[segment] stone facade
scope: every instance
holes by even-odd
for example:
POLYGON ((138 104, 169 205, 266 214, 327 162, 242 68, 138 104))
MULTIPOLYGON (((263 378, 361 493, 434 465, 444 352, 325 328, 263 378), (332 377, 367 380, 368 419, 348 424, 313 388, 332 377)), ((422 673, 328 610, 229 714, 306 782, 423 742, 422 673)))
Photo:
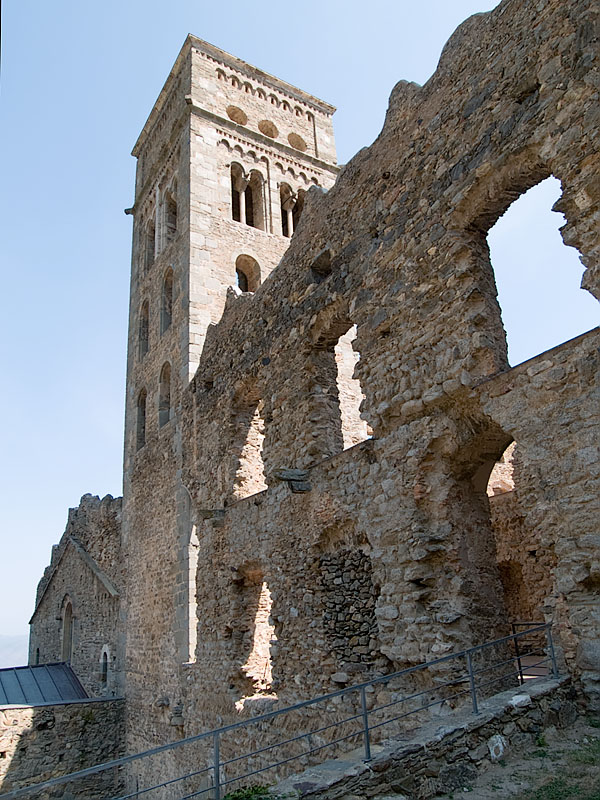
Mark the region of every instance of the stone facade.
POLYGON ((69 511, 67 526, 60 543, 53 548, 51 561, 38 587, 35 611, 31 620, 29 664, 69 661, 90 696, 122 696, 123 636, 121 613, 124 606, 124 590, 121 538, 121 498, 114 499, 109 495, 102 499, 84 494, 78 507, 69 511))
MULTIPOLYGON (((562 659, 593 706, 600 705, 600 649, 598 643, 598 329, 510 369, 485 234, 516 197, 551 174, 562 182, 563 240, 578 249, 586 266, 583 286, 598 297, 598 159, 597 10, 592 2, 504 0, 494 11, 467 19, 446 44, 435 75, 422 87, 401 81, 393 90, 382 134, 336 175, 330 106, 190 36, 133 151, 138 160, 134 217, 121 553, 127 601, 121 603, 128 751, 141 750, 382 673, 396 670, 506 634, 514 616, 553 620, 562 659), (518 455, 513 479, 505 451, 513 441, 518 455)), ((163 780, 179 769, 176 757, 158 771, 163 780)), ((139 772, 140 785, 158 775, 139 772)))

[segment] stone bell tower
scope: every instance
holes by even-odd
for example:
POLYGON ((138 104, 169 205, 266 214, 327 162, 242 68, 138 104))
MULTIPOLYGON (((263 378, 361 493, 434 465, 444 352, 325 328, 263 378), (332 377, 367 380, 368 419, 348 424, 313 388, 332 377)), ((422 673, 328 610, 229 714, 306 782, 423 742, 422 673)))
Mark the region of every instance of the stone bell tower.
POLYGON ((191 578, 194 563, 193 524, 189 510, 189 498, 179 476, 182 443, 178 417, 181 394, 197 369, 208 326, 220 320, 229 286, 253 293, 279 262, 301 217, 305 193, 313 186, 329 189, 337 172, 332 120, 334 107, 194 37, 189 35, 132 151, 137 160, 134 218, 128 350, 124 469, 123 541, 128 563, 126 686, 134 729, 137 709, 154 701, 147 687, 161 684, 167 694, 178 665, 194 659, 195 606, 191 578))

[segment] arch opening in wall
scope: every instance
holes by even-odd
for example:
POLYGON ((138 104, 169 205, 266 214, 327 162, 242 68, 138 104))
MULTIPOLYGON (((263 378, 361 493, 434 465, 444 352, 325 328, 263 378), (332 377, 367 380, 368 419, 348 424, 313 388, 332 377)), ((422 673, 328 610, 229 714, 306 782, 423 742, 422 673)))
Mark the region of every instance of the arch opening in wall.
POLYGON ((160 330, 162 336, 170 327, 172 323, 173 301, 173 293, 174 275, 171 267, 165 273, 163 280, 161 292, 160 330))
POLYGON ((300 218, 304 205, 305 191, 300 189, 298 192, 293 191, 290 185, 283 182, 280 186, 280 211, 281 217, 282 235, 289 238, 293 235, 300 218))
POLYGON ((141 361, 149 350, 149 301, 145 300, 142 304, 140 310, 138 337, 138 356, 141 361))
POLYGON ((312 346, 307 366, 310 383, 309 387, 311 412, 311 439, 307 453, 314 461, 332 456, 370 437, 371 431, 367 424, 360 416, 360 407, 364 397, 359 379, 354 377, 360 354, 352 348, 357 332, 345 309, 336 304, 322 311, 311 330, 312 346))
POLYGON ((35 664, 38 665, 40 664, 40 648, 38 647, 35 652, 35 664))
POLYGON ((73 651, 73 607, 68 594, 63 601, 62 624, 61 658, 63 662, 71 662, 73 651))
POLYGON ((542 543, 540 530, 531 528, 527 521, 527 515, 521 499, 519 484, 522 479, 524 465, 520 450, 514 440, 505 450, 493 466, 485 489, 489 502, 491 522, 495 540, 496 558, 503 588, 505 605, 509 618, 512 622, 544 622, 542 609, 552 592, 552 574, 555 563, 555 554, 542 543))
POLYGON ((104 646, 101 653, 100 660, 100 685, 102 690, 106 690, 108 688, 109 676, 109 651, 107 646, 104 646))
POLYGON ((518 186, 509 199, 518 198, 507 207, 501 208, 502 214, 489 229, 487 242, 498 293, 498 299, 507 340, 509 362, 515 365, 595 327, 598 323, 598 306, 591 294, 579 287, 583 268, 576 249, 564 245, 559 228, 564 222, 564 216, 550 209, 560 207, 561 185, 558 179, 538 173, 527 183, 518 186))
POLYGON ((242 222, 242 210, 244 213, 244 222, 245 220, 245 201, 243 207, 241 197, 242 191, 245 191, 246 181, 243 168, 238 163, 233 163, 230 168, 231 186, 231 209, 232 219, 238 222, 242 222))
POLYGON ((232 482, 231 495, 234 500, 239 500, 267 489, 262 452, 265 432, 263 413, 263 403, 255 381, 251 380, 243 383, 237 390, 233 401, 230 428, 232 470, 232 482))
POLYGON ((243 254, 236 259, 236 279, 238 288, 243 292, 255 292, 259 287, 261 280, 260 266, 256 260, 249 255, 243 254))
POLYGON ((138 395, 137 404, 136 427, 136 449, 139 450, 145 445, 146 439, 146 416, 147 394, 146 390, 142 389, 138 395))
POLYGON ((156 239, 155 232, 155 225, 153 221, 149 221, 144 229, 143 242, 143 260, 144 272, 148 272, 154 262, 155 256, 156 239))
POLYGON ((235 592, 234 599, 234 628, 232 632, 236 646, 239 671, 233 675, 233 685, 243 697, 268 694, 271 690, 273 681, 272 646, 276 640, 274 624, 271 619, 272 602, 271 593, 260 566, 246 565, 237 571, 234 581, 235 592))
POLYGON ((159 427, 162 427, 168 423, 171 418, 171 366, 169 362, 165 362, 161 370, 159 382, 159 409, 158 413, 159 421, 159 427))
POLYGON ((265 213, 264 190, 264 181, 261 173, 257 170, 252 170, 249 178, 248 185, 245 192, 246 218, 246 224, 260 230, 265 230, 265 213))
POLYGON ((177 230, 177 224, 178 220, 176 194, 176 183, 173 187, 165 192, 164 205, 165 242, 165 245, 171 242, 175 237, 177 230))

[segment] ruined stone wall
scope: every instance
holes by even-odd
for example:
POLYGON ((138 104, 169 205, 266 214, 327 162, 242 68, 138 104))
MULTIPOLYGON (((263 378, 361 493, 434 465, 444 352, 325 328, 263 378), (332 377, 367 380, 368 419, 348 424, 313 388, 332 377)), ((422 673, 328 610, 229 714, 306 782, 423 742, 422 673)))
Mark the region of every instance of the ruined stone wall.
MULTIPOLYGON (((40 706, 0 706, 0 791, 5 792, 71 773, 121 756, 124 738, 124 701, 111 701, 81 702, 40 706)), ((56 788, 51 795, 56 798, 69 797, 101 798, 118 793, 118 777, 113 770, 56 788)))
MULTIPOLYGON (((593 691, 594 621, 588 610, 596 598, 591 560, 596 452, 589 443, 591 419, 595 416, 592 361, 597 333, 586 336, 510 371, 485 234, 516 197, 551 173, 562 179, 565 242, 578 246, 588 270, 583 285, 597 292, 597 209, 593 64, 596 19, 590 2, 571 7, 549 0, 535 7, 513 1, 464 22, 446 45, 437 72, 424 87, 401 83, 394 89, 382 135, 348 164, 329 193, 309 192, 302 224, 278 268, 251 298, 229 296, 221 323, 209 330, 198 373, 183 398, 183 474, 199 520, 198 639, 195 667, 187 673, 186 732, 235 716, 236 685, 224 677, 236 674, 244 658, 227 628, 234 608, 232 574, 250 561, 258 564, 271 594, 276 643, 272 657, 273 685, 285 703, 332 688, 333 675, 343 670, 330 640, 331 626, 315 565, 322 531, 332 525, 366 546, 376 597, 377 636, 369 632, 367 671, 396 669, 506 633, 509 614, 496 561, 496 545, 486 488, 491 468, 513 439, 522 447, 524 479, 519 491, 526 527, 541 541, 540 563, 556 563, 555 582, 539 600, 540 611, 556 618, 561 634, 574 642, 565 650, 570 665, 593 691), (261 400, 265 435, 262 452, 268 491, 225 506, 240 456, 238 440, 225 436, 240 386, 250 383, 261 400), (363 393, 362 414, 375 438, 344 452, 333 345, 356 324, 357 375, 363 393), (281 483, 282 468, 310 469, 281 483), (208 684, 214 687, 210 709, 202 699, 208 684)), ((342 568, 342 589, 351 605, 355 600, 342 568)))
POLYGON ((114 499, 109 495, 102 499, 84 494, 78 507, 70 510, 66 528, 59 544, 53 547, 52 560, 39 584, 36 606, 31 622, 29 653, 29 664, 68 661, 91 696, 113 696, 122 694, 123 644, 123 629, 121 613, 124 596, 123 561, 121 555, 121 498, 114 499), (70 658, 65 649, 65 616, 69 603, 72 610, 72 644, 70 658), (107 660, 106 682, 102 679, 102 665, 104 652, 107 660))

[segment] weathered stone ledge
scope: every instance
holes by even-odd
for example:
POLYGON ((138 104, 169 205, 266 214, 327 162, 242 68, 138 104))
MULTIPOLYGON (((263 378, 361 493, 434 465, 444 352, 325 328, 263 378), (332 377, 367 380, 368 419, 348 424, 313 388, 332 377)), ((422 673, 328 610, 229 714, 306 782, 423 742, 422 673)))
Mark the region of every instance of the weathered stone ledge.
POLYGON ((387 793, 400 792, 408 799, 423 800, 454 789, 461 789, 473 782, 479 769, 501 758, 508 748, 524 748, 531 744, 542 729, 552 725, 564 727, 573 723, 577 716, 570 679, 563 677, 556 679, 541 679, 529 683, 520 690, 514 689, 497 694, 480 704, 480 713, 476 716, 467 710, 452 714, 440 724, 439 719, 424 726, 420 730, 374 746, 372 760, 366 764, 362 757, 362 749, 353 751, 346 759, 329 760, 282 781, 270 793, 275 797, 299 797, 323 800, 355 800, 387 793))

